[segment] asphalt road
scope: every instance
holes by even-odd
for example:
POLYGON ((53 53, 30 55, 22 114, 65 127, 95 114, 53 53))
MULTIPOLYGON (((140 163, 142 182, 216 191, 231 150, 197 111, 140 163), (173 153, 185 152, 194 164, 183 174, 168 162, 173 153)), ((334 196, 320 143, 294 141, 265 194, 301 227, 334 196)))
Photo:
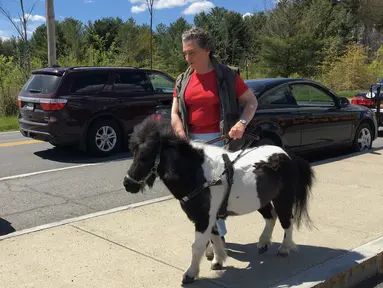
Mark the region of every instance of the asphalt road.
MULTIPOLYGON (((148 191, 134 195, 126 193, 122 185, 122 181, 131 162, 129 153, 125 152, 106 159, 92 158, 76 150, 70 149, 58 149, 47 143, 32 141, 24 137, 19 133, 0 133, 0 236, 16 231, 91 213, 110 209, 134 203, 169 195, 168 191, 161 182, 157 182, 153 191, 148 191)), ((310 162, 323 160, 331 162, 331 158, 339 155, 338 150, 334 152, 308 156, 310 162)), ((383 137, 374 142, 374 147, 383 147, 383 137)), ((127 221, 134 221, 134 219, 127 219, 127 221)), ((345 155, 349 157, 353 155, 345 155)))

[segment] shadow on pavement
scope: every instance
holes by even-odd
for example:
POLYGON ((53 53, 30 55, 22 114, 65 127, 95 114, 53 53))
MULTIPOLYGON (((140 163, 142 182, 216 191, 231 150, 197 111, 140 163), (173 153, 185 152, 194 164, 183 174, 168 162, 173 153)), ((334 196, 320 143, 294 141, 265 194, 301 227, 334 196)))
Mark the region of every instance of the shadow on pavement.
POLYGON ((16 231, 13 227, 11 223, 6 220, 2 218, 0 218, 0 236, 6 235, 16 231))
POLYGON ((131 158, 132 156, 130 152, 126 152, 124 151, 108 157, 91 157, 86 153, 74 148, 61 148, 53 147, 52 149, 48 149, 34 152, 35 155, 43 159, 62 163, 81 164, 101 163, 104 162, 126 160, 131 158))
MULTIPOLYGON (((217 279, 220 282, 224 283, 230 287, 239 287, 243 288, 247 287, 268 288, 278 284, 284 285, 286 280, 302 272, 349 251, 345 250, 322 247, 303 245, 297 245, 299 250, 291 254, 287 257, 277 257, 277 250, 280 243, 274 242, 265 254, 259 255, 256 243, 246 244, 227 243, 228 257, 234 258, 238 261, 248 263, 247 267, 243 268, 228 267, 226 266, 217 279)), ((320 275, 311 275, 303 281, 305 282, 323 280, 320 275)), ((361 254, 355 252, 354 259, 356 261, 363 258, 361 254)), ((302 283, 294 283, 296 285, 302 283)))

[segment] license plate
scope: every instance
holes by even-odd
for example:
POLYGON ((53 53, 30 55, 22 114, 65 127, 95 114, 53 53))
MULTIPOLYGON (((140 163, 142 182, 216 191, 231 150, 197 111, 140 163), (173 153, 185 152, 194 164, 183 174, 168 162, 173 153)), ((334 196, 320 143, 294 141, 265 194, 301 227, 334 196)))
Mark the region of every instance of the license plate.
POLYGON ((26 110, 33 111, 34 109, 34 103, 28 103, 25 105, 26 109, 26 110))

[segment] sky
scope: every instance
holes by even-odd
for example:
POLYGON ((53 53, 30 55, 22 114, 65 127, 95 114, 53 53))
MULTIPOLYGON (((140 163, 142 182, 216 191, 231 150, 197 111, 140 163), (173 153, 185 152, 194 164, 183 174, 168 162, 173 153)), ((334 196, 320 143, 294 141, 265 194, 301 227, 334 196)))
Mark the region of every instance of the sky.
MULTIPOLYGON (((149 14, 146 8, 146 0, 54 0, 55 17, 57 21, 61 21, 67 17, 72 17, 87 23, 105 17, 121 17, 124 21, 131 17, 136 20, 137 24, 149 23, 149 14)), ((168 24, 174 21, 180 17, 184 17, 189 23, 193 24, 194 15, 202 11, 209 12, 212 7, 224 7, 229 10, 237 11, 243 15, 272 8, 275 0, 155 0, 155 8, 153 22, 154 28, 158 23, 168 24)), ((28 34, 31 35, 35 29, 46 21, 45 0, 24 0, 25 13, 29 15, 29 23, 28 34), (29 13, 32 6, 34 6, 33 12, 29 13)), ((21 12, 19 0, 0 0, 0 7, 4 8, 9 13, 12 18, 19 22, 21 12)), ((0 37, 6 39, 12 35, 17 35, 16 30, 5 16, 0 13, 0 37)))

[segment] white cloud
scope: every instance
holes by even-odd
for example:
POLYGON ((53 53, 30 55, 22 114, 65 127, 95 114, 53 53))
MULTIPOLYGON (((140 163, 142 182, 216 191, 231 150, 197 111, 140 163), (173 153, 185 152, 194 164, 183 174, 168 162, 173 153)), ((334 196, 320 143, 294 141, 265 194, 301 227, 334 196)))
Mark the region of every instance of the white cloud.
MULTIPOLYGON (((198 1, 199 0, 154 0, 153 7, 156 10, 164 9, 168 9, 177 7, 181 7, 186 5, 190 3, 198 1)), ((146 0, 128 0, 133 4, 137 4, 139 5, 134 5, 131 9, 132 14, 133 13, 139 13, 143 12, 147 10, 147 4, 146 0)))
POLYGON ((214 8, 214 4, 212 2, 208 1, 202 1, 198 2, 195 2, 193 3, 187 8, 183 11, 183 14, 188 15, 193 15, 204 11, 205 12, 209 11, 210 9, 214 8))
MULTIPOLYGON (((23 16, 29 20, 27 21, 36 22, 42 22, 46 21, 46 18, 44 16, 38 15, 25 14, 25 16, 23 16)), ((13 18, 13 21, 18 22, 22 21, 19 19, 21 18, 13 18)))
POLYGON ((1 38, 4 42, 4 40, 9 40, 10 38, 5 31, 1 31, 0 29, 0 40, 1 38))
POLYGON ((141 5, 136 6, 138 5, 132 7, 131 10, 132 13, 139 13, 144 12, 147 8, 147 4, 139 4, 141 5))
POLYGON ((242 16, 243 18, 252 16, 253 14, 248 12, 248 13, 243 14, 242 16))
POLYGON ((84 3, 87 4, 93 3, 96 1, 90 0, 84 0, 84 3))

